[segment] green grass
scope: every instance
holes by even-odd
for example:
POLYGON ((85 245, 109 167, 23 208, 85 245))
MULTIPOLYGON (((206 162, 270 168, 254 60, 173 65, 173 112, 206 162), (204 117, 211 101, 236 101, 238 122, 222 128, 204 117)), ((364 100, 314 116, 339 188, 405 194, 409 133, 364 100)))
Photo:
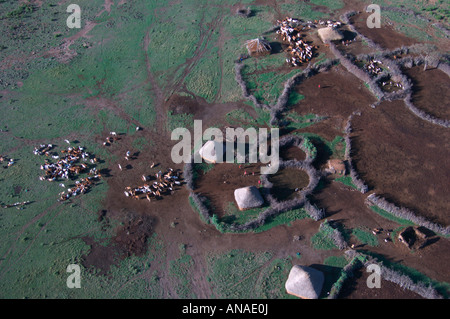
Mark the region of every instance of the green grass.
MULTIPOLYGON (((284 83, 295 74, 299 72, 297 69, 287 73, 274 71, 258 72, 257 64, 256 64, 250 59, 244 61, 245 65, 242 71, 243 78, 246 82, 250 93, 254 95, 257 100, 261 103, 269 105, 276 103, 279 97, 282 92, 284 83)), ((296 102, 294 101, 301 98, 297 96, 293 96, 291 102, 296 102)))
POLYGON ((255 290, 256 290, 255 294, 257 298, 268 299, 295 299, 297 298, 286 293, 284 286, 289 273, 292 266, 292 260, 289 258, 282 259, 275 259, 269 264, 261 271, 261 275, 255 290))
POLYGON ((330 256, 326 258, 325 257, 323 264, 329 266, 343 268, 347 265, 348 261, 347 260, 344 256, 330 256))
POLYGON ((290 106, 293 106, 302 101, 305 97, 302 95, 296 92, 291 92, 289 96, 289 98, 287 104, 288 108, 290 106))
POLYGON ((324 226, 320 228, 318 232, 311 237, 311 244, 314 249, 321 250, 331 250, 336 249, 338 248, 334 242, 330 237, 330 236, 334 230, 331 226, 329 226, 327 221, 325 221, 321 224, 324 226))
POLYGON ((321 151, 325 153, 320 155, 330 158, 344 159, 345 151, 345 142, 343 136, 337 136, 331 141, 328 140, 319 135, 314 133, 304 132, 293 132, 294 135, 299 135, 304 138, 308 138, 313 145, 317 145, 316 150, 319 146, 321 151))
POLYGON ((190 273, 194 264, 192 257, 184 252, 183 251, 181 255, 178 259, 170 261, 169 266, 169 275, 172 281, 174 281, 175 291, 178 298, 186 299, 196 298, 196 294, 192 292, 192 284, 191 277, 190 273))
POLYGON ((311 0, 310 3, 317 5, 324 6, 328 7, 330 11, 338 10, 343 8, 344 6, 344 4, 342 0, 311 0))
POLYGON ((288 272, 289 265, 287 261, 275 261, 268 263, 271 259, 273 255, 269 252, 254 253, 241 250, 233 250, 228 252, 217 254, 211 254, 207 256, 207 264, 208 266, 207 277, 211 284, 213 292, 213 298, 224 299, 237 299, 260 298, 264 295, 272 295, 285 296, 282 291, 283 286, 279 284, 283 282, 283 278, 288 272), (271 277, 274 271, 279 269, 277 267, 283 267, 283 275, 275 277, 271 277))
POLYGON ((225 224, 231 224, 233 223, 241 225, 245 223, 258 217, 258 216, 262 211, 266 210, 268 206, 266 204, 261 207, 249 209, 243 211, 239 210, 235 202, 228 202, 226 205, 223 218, 222 217, 220 221, 225 224))
POLYGON ((339 177, 334 180, 337 181, 347 186, 351 187, 355 189, 357 189, 357 188, 354 184, 352 180, 351 176, 347 175, 345 176, 339 177))
POLYGON ((291 226, 292 222, 306 218, 309 218, 309 216, 303 208, 298 208, 300 209, 296 209, 281 213, 274 217, 270 217, 266 219, 264 225, 260 226, 254 230, 255 233, 262 232, 278 226, 283 225, 291 226))
POLYGON ((316 158, 317 154, 317 149, 308 137, 305 136, 303 139, 302 145, 306 150, 308 154, 313 160, 316 158))
POLYGON ((213 102, 219 93, 220 80, 221 76, 220 71, 220 64, 218 52, 218 48, 213 48, 209 54, 197 64, 194 67, 187 77, 185 81, 187 89, 194 94, 203 98, 208 102, 213 102))
POLYGON ((361 228, 356 228, 352 230, 352 235, 356 237, 358 241, 369 246, 376 247, 379 245, 378 239, 376 235, 372 234, 369 230, 361 228))
MULTIPOLYGON (((308 20, 325 19, 330 15, 313 9, 313 6, 307 4, 302 2, 297 2, 294 4, 288 3, 280 4, 280 8, 284 16, 289 16, 295 18, 299 18, 304 20, 308 20)), ((325 1, 330 3, 328 4, 334 3, 334 1, 325 1)), ((325 2, 321 1, 317 0, 319 2, 325 2)))
POLYGON ((250 127, 258 127, 258 123, 247 111, 240 109, 236 109, 226 114, 225 119, 228 124, 232 126, 238 126, 243 128, 246 129, 250 127))
POLYGON ((286 125, 288 129, 293 130, 305 128, 314 124, 316 123, 311 121, 315 119, 318 117, 314 114, 300 115, 294 111, 292 111, 286 114, 286 119, 290 122, 286 125))
POLYGON ((32 13, 34 8, 33 5, 29 4, 21 4, 18 8, 14 10, 7 13, 6 16, 8 18, 20 18, 26 14, 28 13, 32 13))
POLYGON ((167 127, 169 131, 172 131, 177 128, 185 128, 189 129, 193 127, 194 119, 194 115, 189 113, 185 113, 175 114, 174 115, 172 111, 168 111, 167 114, 167 127))
POLYGON ((371 210, 378 214, 379 215, 387 219, 395 222, 401 225, 407 226, 411 226, 415 225, 414 223, 408 220, 399 218, 384 210, 374 205, 370 206, 369 206, 371 210))
POLYGON ((343 269, 346 265, 353 266, 351 268, 359 266, 357 264, 361 263, 363 261, 359 260, 365 258, 363 257, 356 257, 353 259, 348 263, 345 257, 336 257, 335 258, 340 260, 338 261, 334 261, 333 259, 333 262, 339 264, 339 265, 342 269, 340 274, 336 281, 333 283, 330 289, 330 297, 335 296, 333 297, 338 297, 340 292, 343 287, 345 283, 351 276, 348 272, 343 269))

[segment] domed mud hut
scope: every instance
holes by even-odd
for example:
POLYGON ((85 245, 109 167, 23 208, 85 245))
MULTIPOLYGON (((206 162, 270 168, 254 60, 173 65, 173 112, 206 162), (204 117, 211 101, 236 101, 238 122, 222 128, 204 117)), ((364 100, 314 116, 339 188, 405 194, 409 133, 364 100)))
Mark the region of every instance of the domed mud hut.
POLYGON ((333 174, 345 175, 346 171, 346 169, 345 162, 341 160, 337 159, 332 159, 327 162, 328 166, 328 171, 332 173, 333 174))
POLYGON ((339 41, 343 39, 344 37, 342 33, 338 30, 335 28, 330 27, 326 27, 318 30, 318 34, 323 43, 327 43, 333 41, 339 41))
POLYGON ((294 265, 291 269, 287 280, 285 286, 287 293, 304 299, 318 299, 320 295, 323 286, 324 280, 324 274, 320 271, 310 267, 298 265, 294 265))
POLYGON ((249 187, 245 187, 237 189, 234 192, 235 199, 239 209, 242 211, 243 210, 259 207, 263 205, 264 204, 264 200, 261 195, 258 189, 254 186, 247 186, 249 187))

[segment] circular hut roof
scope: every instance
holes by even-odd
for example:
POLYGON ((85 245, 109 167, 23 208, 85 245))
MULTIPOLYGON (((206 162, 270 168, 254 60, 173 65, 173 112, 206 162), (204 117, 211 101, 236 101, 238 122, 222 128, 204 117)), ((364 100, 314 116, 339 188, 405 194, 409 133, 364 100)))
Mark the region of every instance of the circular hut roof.
POLYGON ((299 265, 294 265, 291 269, 290 273, 286 282, 285 286, 287 293, 301 298, 312 299, 318 299, 320 295, 323 286, 324 280, 324 276, 322 272, 313 268, 299 265))
POLYGON ((264 200, 261 195, 258 189, 254 186, 247 186, 249 187, 245 187, 237 189, 234 192, 235 199, 238 206, 240 210, 250 209, 253 208, 262 206, 264 204, 264 200))
POLYGON ((338 30, 334 28, 330 27, 326 27, 318 30, 318 34, 321 39, 324 43, 332 41, 342 40, 344 38, 341 32, 338 30))
POLYGON ((220 162, 223 160, 223 155, 225 152, 225 147, 223 143, 220 143, 212 140, 208 140, 202 147, 199 151, 200 156, 207 162, 211 163, 215 163, 220 162))
POLYGON ((271 52, 271 47, 269 43, 264 39, 260 38, 256 38, 256 39, 249 40, 245 42, 248 52, 250 55, 261 54, 266 54, 271 52))

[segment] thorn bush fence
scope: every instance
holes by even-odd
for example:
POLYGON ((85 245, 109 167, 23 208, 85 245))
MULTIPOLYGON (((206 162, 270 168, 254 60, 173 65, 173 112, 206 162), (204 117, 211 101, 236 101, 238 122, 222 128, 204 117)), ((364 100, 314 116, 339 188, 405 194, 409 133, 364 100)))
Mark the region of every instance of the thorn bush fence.
POLYGON ((412 222, 417 225, 425 227, 435 232, 446 236, 450 234, 450 226, 444 227, 438 224, 430 222, 425 218, 421 216, 417 216, 414 212, 404 207, 399 207, 394 204, 389 202, 384 198, 373 193, 366 197, 366 205, 370 206, 374 205, 383 210, 399 218, 408 220, 412 222))
MULTIPOLYGON (((353 250, 347 250, 345 253, 346 258, 351 260, 347 266, 345 266, 347 276, 342 280, 346 280, 352 277, 353 272, 362 267, 361 266, 367 267, 372 264, 377 264, 380 268, 380 275, 382 279, 398 285, 402 288, 414 292, 427 299, 441 299, 443 298, 436 289, 431 286, 431 284, 427 284, 424 282, 415 282, 408 276, 400 272, 383 265, 383 262, 378 261, 376 258, 353 250)), ((329 299, 337 298, 344 282, 337 281, 332 287, 329 299), (339 282, 339 286, 335 287, 338 284, 339 282)))
MULTIPOLYGON (((300 208, 304 208, 311 218, 317 221, 325 217, 325 211, 309 203, 308 196, 315 190, 319 183, 321 175, 311 164, 312 158, 308 157, 303 161, 291 160, 285 161, 280 158, 279 165, 279 169, 288 168, 303 170, 309 175, 309 182, 307 186, 297 193, 297 197, 293 199, 284 201, 278 201, 270 192, 273 185, 269 180, 267 175, 261 175, 261 193, 265 200, 270 206, 264 210, 255 218, 243 224, 220 224, 221 231, 240 232, 251 230, 263 225, 268 218, 273 218, 281 213, 300 208)), ((187 188, 190 192, 190 197, 196 208, 204 221, 210 223, 214 215, 206 203, 207 199, 200 194, 194 193, 194 184, 193 180, 195 164, 193 162, 184 164, 184 174, 187 188)), ((303 138, 296 136, 285 136, 280 141, 280 147, 290 145, 294 145, 302 149, 308 154, 307 150, 303 146, 303 138)))
POLYGON ((347 162, 351 178, 353 183, 361 193, 366 193, 369 189, 369 188, 360 178, 355 168, 354 167, 351 156, 351 142, 350 133, 352 132, 351 121, 353 117, 353 114, 348 117, 347 123, 345 127, 345 133, 346 133, 344 137, 345 145, 345 159, 347 162))

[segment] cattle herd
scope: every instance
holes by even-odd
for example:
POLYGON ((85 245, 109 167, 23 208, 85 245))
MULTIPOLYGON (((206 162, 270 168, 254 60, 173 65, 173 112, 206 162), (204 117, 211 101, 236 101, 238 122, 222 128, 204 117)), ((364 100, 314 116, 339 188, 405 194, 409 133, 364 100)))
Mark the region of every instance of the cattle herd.
POLYGON ((290 58, 285 61, 293 66, 299 66, 303 63, 311 60, 313 54, 313 50, 317 47, 311 46, 304 41, 300 32, 306 28, 301 25, 299 20, 290 18, 287 18, 281 21, 277 21, 280 27, 276 34, 281 35, 283 41, 288 43, 289 45, 286 51, 290 54, 290 58))
POLYGON ((373 59, 371 59, 365 66, 366 71, 371 75, 374 76, 376 76, 382 72, 383 70, 381 66, 381 61, 373 59))
POLYGON ((126 187, 124 192, 125 196, 130 197, 136 199, 142 199, 141 195, 145 196, 145 197, 150 203, 154 199, 161 199, 163 195, 171 195, 175 190, 177 186, 181 185, 181 172, 169 168, 167 172, 163 173, 164 172, 160 171, 153 176, 151 174, 150 176, 144 175, 142 177, 143 182, 145 182, 142 186, 134 187, 126 187))
MULTIPOLYGON (((86 193, 102 175, 97 172, 95 165, 99 160, 93 155, 89 153, 82 147, 69 147, 59 152, 54 151, 54 145, 50 144, 42 144, 34 148, 33 153, 36 155, 50 157, 57 161, 53 162, 47 157, 39 168, 44 171, 44 175, 40 176, 40 180, 47 181, 70 180, 77 179, 74 186, 68 188, 64 191, 59 193, 59 197, 58 201, 65 201, 74 196, 86 193), (80 179, 79 174, 87 174, 80 179)), ((126 196, 136 199, 145 198, 149 201, 153 199, 160 199, 166 195, 171 195, 182 182, 181 171, 170 168, 164 172, 160 171, 153 175, 142 175, 143 186, 134 187, 126 187, 124 192, 126 196)), ((106 146, 110 145, 119 139, 115 132, 111 132, 102 145, 106 146)), ((131 152, 127 150, 125 159, 132 159, 131 152)), ((156 165, 153 163, 148 167, 152 168, 156 165)), ((6 162, 6 157, 2 157, 1 160, 6 162)), ((61 183, 60 186, 66 188, 65 184, 61 183)), ((23 203, 15 203, 16 207, 23 203)), ((69 141, 65 140, 69 145, 69 141)), ((119 168, 122 169, 119 163, 119 168)))
POLYGON ((312 58, 315 50, 318 46, 311 45, 302 39, 301 31, 317 28, 317 25, 330 27, 331 28, 336 28, 341 26, 341 22, 329 20, 325 21, 325 20, 304 21, 287 17, 285 19, 277 21, 279 28, 276 33, 280 35, 283 41, 288 43, 288 48, 285 50, 290 54, 290 58, 286 58, 286 62, 292 66, 299 66, 303 63, 310 61, 312 58))
MULTIPOLYGON (((69 147, 65 150, 61 150, 62 156, 50 151, 55 147, 51 144, 42 144, 37 148, 36 146, 33 152, 36 155, 41 155, 50 156, 58 161, 53 163, 48 159, 44 159, 44 164, 39 167, 45 172, 43 176, 40 176, 40 180, 55 181, 61 179, 70 180, 82 173, 87 173, 88 176, 75 181, 75 186, 69 188, 65 191, 59 193, 59 201, 64 201, 73 196, 86 193, 90 188, 95 180, 99 179, 101 176, 95 167, 90 169, 86 162, 88 161, 92 164, 98 163, 98 159, 90 153, 86 152, 84 148, 80 147, 69 147)), ((64 183, 59 185, 65 187, 64 183)))

